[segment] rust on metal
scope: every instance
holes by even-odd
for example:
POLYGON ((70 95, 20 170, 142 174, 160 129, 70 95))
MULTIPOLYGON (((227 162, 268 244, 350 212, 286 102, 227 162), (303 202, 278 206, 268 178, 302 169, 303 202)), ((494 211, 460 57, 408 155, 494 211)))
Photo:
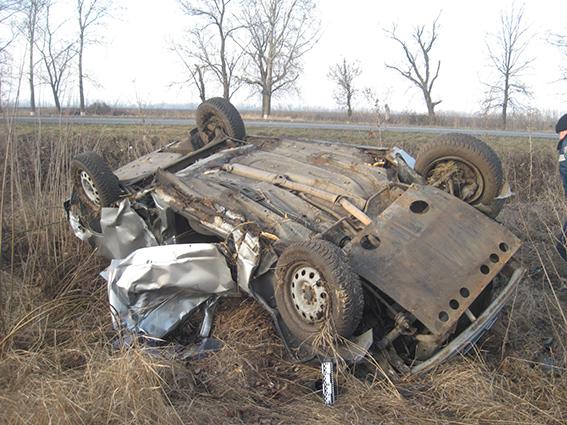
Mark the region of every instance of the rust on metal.
POLYGON ((442 334, 448 331, 520 247, 520 240, 498 223, 488 218, 471 206, 446 193, 431 187, 414 185, 388 207, 352 241, 351 262, 356 272, 375 285, 426 325, 432 333, 442 334), (378 246, 372 239, 380 241, 378 246))

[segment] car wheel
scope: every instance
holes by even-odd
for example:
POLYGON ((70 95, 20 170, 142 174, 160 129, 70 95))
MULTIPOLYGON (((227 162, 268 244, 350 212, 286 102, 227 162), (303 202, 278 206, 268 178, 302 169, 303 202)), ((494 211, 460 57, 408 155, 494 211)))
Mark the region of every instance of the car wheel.
POLYGON ((330 329, 335 335, 347 337, 351 336, 361 321, 364 304, 362 286, 359 276, 352 270, 346 256, 342 250, 329 242, 321 240, 312 240, 291 245, 284 250, 276 265, 276 283, 275 298, 278 311, 289 329, 299 340, 310 343, 319 335, 322 329, 330 329))
POLYGON ((223 133, 227 136, 234 139, 243 140, 246 136, 245 127, 240 114, 236 108, 226 99, 217 97, 209 99, 201 104, 197 109, 196 114, 196 122, 200 137, 205 144, 213 140, 219 131, 223 133))
POLYGON ((491 207, 500 193, 504 181, 502 165, 498 156, 487 144, 472 136, 463 134, 448 134, 435 141, 425 145, 417 155, 415 169, 424 179, 426 184, 435 186, 455 196, 472 205, 481 203, 491 207))
POLYGON ((74 192, 77 194, 82 204, 90 210, 97 212, 103 207, 107 207, 118 200, 122 193, 119 180, 102 157, 94 152, 86 152, 76 156, 71 163, 71 169, 74 192))
POLYGON ((503 208, 506 202, 506 199, 499 199, 497 198, 488 206, 480 208, 481 207, 477 208, 480 210, 486 215, 491 218, 496 219, 496 218, 499 214, 503 208))

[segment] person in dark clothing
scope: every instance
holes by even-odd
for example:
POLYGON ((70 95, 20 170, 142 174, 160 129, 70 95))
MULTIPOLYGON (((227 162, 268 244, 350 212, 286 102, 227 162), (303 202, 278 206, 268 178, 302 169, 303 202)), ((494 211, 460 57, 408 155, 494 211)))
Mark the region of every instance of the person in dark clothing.
POLYGON ((556 132, 559 136, 559 140, 557 148, 559 155, 559 169, 565 194, 567 198, 567 114, 564 114, 558 121, 555 128, 556 132))
POLYGON ((567 262, 567 249, 565 241, 565 237, 567 234, 567 221, 566 221, 563 226, 561 234, 560 233, 556 247, 556 248, 559 254, 563 259, 563 260, 567 262))
MULTIPOLYGON (((565 114, 557 122, 555 129, 559 137, 557 148, 559 155, 559 170, 565 195, 567 198, 567 114, 565 114)), ((564 260, 567 261, 567 249, 566 245, 567 225, 567 220, 564 224, 556 246, 557 251, 564 260)))

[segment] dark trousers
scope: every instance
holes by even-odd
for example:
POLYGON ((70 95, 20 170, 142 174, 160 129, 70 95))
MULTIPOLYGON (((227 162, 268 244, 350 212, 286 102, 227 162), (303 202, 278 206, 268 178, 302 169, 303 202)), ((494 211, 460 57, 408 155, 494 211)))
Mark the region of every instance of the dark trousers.
POLYGON ((567 198, 567 160, 564 160, 559 162, 559 170, 564 190, 564 191, 567 198))
POLYGON ((560 233, 556 247, 556 248, 559 254, 564 260, 565 261, 567 261, 567 249, 566 245, 567 225, 567 221, 566 221, 563 226, 561 234, 560 233))
MULTIPOLYGON (((567 249, 566 245, 567 241, 566 242, 567 228, 567 220, 563 225, 562 231, 558 237, 558 241, 556 247, 557 251, 564 260, 567 261, 567 249)), ((564 161, 559 161, 559 170, 566 198, 567 196, 567 160, 562 160, 564 161)))

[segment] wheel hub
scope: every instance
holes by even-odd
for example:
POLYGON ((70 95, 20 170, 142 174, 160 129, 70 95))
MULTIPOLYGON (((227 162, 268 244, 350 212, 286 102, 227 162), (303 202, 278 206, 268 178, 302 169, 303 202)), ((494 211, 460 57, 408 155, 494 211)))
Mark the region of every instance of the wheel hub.
POLYGON ((300 317, 307 323, 315 323, 324 320, 326 310, 328 305, 328 295, 324 283, 318 270, 314 268, 306 266, 300 266, 293 272, 290 290, 293 304, 300 317))
POLYGON ((100 206, 100 197, 92 179, 88 173, 84 171, 80 171, 80 177, 81 185, 84 192, 88 199, 94 203, 95 205, 100 206))
POLYGON ((469 203, 476 202, 480 197, 484 188, 483 181, 479 171, 472 164, 453 158, 442 158, 436 162, 427 174, 427 180, 428 184, 441 189, 469 203))

